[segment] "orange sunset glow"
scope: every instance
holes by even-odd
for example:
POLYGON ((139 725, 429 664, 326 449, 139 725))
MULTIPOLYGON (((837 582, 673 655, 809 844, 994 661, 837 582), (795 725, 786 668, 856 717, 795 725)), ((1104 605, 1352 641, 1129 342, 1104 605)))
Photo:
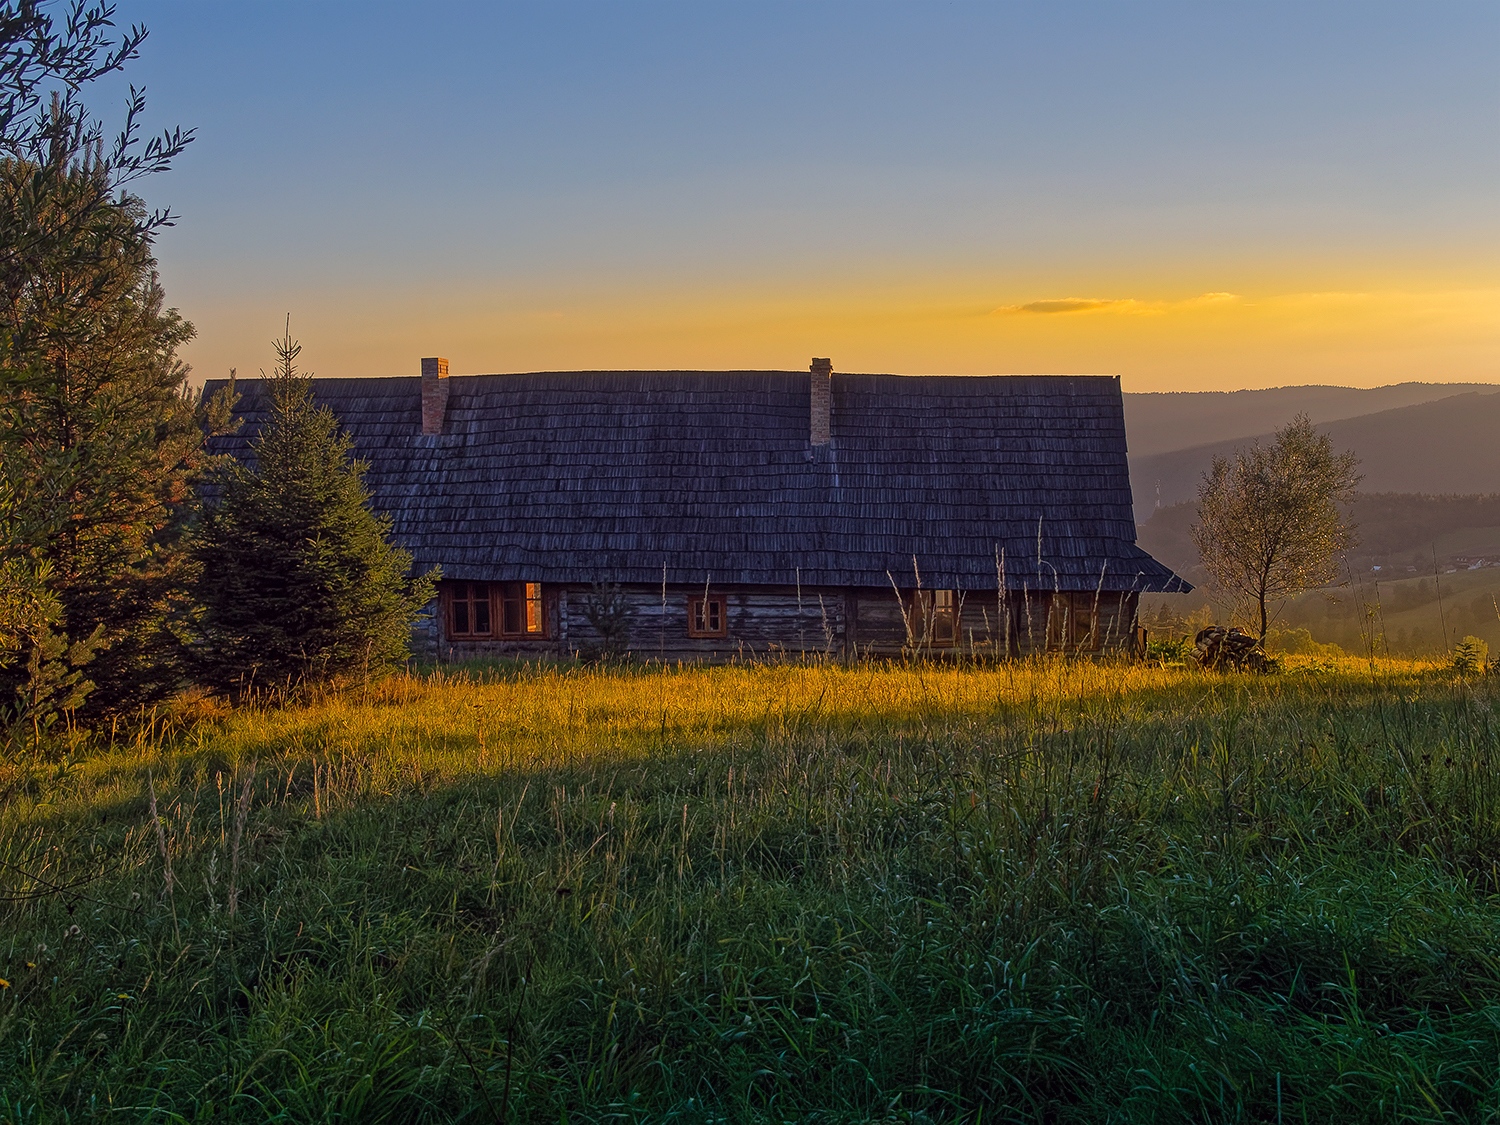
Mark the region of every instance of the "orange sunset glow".
POLYGON ((373 16, 351 32, 335 5, 298 9, 296 35, 286 37, 276 7, 189 7, 144 3, 155 46, 142 62, 155 113, 199 127, 200 142, 152 191, 183 217, 157 244, 164 284, 199 335, 184 351, 199 378, 259 370, 288 312, 311 368, 324 375, 409 375, 419 355, 444 353, 462 373, 599 368, 801 368, 811 355, 831 355, 841 370, 914 373, 1100 372, 1121 374, 1126 390, 1209 390, 1305 383, 1494 382, 1500 379, 1500 173, 1494 57, 1497 10, 1484 4, 1371 5, 1352 23, 1344 6, 899 5, 673 6, 437 10, 423 33, 442 62, 422 81, 399 22, 373 16))

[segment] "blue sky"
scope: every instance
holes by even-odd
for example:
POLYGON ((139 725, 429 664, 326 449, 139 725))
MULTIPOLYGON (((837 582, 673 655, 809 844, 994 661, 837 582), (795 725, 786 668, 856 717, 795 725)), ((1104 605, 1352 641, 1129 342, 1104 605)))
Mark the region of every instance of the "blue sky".
MULTIPOLYGON (((150 122, 195 127, 199 137, 173 171, 143 185, 142 195, 182 216, 157 249, 169 297, 200 330, 185 354, 201 377, 270 366, 269 343, 289 311, 309 365, 322 375, 412 374, 421 355, 446 354, 457 372, 613 367, 801 367, 816 353, 848 371, 1100 371, 1122 374, 1128 390, 1205 389, 1315 382, 1500 381, 1500 5, 1488 3, 863 3, 235 4, 120 1, 118 19, 151 27, 143 57, 123 77, 147 88, 150 122)), ((99 89, 94 100, 112 121, 121 90, 99 89)))

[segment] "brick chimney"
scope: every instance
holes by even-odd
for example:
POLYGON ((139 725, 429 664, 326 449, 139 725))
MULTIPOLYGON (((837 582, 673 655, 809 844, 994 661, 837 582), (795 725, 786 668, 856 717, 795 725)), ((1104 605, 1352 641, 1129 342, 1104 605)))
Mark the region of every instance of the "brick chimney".
POLYGON ((829 444, 831 437, 831 385, 832 371, 831 360, 826 358, 815 358, 811 360, 810 399, 810 444, 815 446, 829 444))
POLYGON ((421 366, 422 434, 442 434, 449 391, 448 377, 449 373, 448 359, 443 358, 422 358, 421 366))

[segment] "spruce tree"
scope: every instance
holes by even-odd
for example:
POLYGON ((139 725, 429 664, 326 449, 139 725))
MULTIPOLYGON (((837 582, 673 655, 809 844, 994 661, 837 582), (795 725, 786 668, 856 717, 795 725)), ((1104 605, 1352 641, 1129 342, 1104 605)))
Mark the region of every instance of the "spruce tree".
POLYGON ((405 658, 412 619, 432 599, 435 574, 410 578, 411 555, 388 542, 390 519, 374 515, 362 478, 365 466, 352 458, 352 443, 330 410, 314 405, 311 379, 295 368, 300 347, 288 334, 275 344, 279 366, 263 387, 272 407, 269 421, 251 447, 251 464, 229 461, 216 472, 218 499, 209 505, 197 539, 202 645, 200 676, 205 685, 236 696, 259 687, 283 688, 318 682, 349 683, 380 673, 405 658))
MULTIPOLYGON (((24 261, 0 258, 0 562, 12 574, 46 575, 45 588, 59 609, 54 625, 72 643, 98 634, 89 676, 95 687, 81 708, 84 719, 122 712, 164 698, 181 684, 180 646, 173 625, 184 613, 185 562, 177 540, 192 507, 194 479, 204 466, 203 427, 184 385, 188 371, 175 351, 192 336, 193 328, 165 303, 146 236, 136 226, 141 204, 128 198, 102 207, 94 197, 98 168, 77 164, 45 180, 46 196, 32 196, 36 170, 17 161, 0 161, 0 230, 39 227, 81 230, 82 244, 53 243, 50 235, 37 234, 24 261)), ((34 690, 24 682, 40 634, 30 634, 0 657, 0 693, 8 707, 34 690)))
POLYGON ((174 624, 184 580, 177 535, 192 507, 194 477, 202 465, 203 417, 195 418, 176 351, 193 328, 165 306, 151 253, 152 235, 171 220, 165 211, 150 211, 123 186, 167 167, 192 138, 178 129, 144 141, 138 128, 145 100, 132 88, 120 134, 107 145, 103 125, 85 109, 88 85, 136 58, 147 31, 137 26, 116 38, 112 3, 0 1, 0 584, 0 726, 28 725, 33 733, 57 711, 78 708, 84 721, 164 698, 182 682, 174 624))

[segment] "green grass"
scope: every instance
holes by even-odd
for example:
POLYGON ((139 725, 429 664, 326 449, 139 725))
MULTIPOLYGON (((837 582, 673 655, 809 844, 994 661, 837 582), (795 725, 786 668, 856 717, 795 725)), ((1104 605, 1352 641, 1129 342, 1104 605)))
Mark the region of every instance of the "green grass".
POLYGON ((1500 567, 1440 574, 1408 574, 1399 569, 1383 575, 1360 574, 1342 588, 1329 591, 1309 591, 1286 603, 1277 620, 1283 629, 1307 628, 1316 641, 1337 643, 1350 653, 1367 653, 1372 642, 1379 654, 1438 656, 1449 652, 1466 635, 1477 635, 1495 647, 1500 644, 1500 567))
POLYGON ((1 769, 0 1121, 260 1121, 1500 1121, 1500 735, 1495 684, 1419 664, 1288 659, 1286 675, 1257 678, 1061 662, 993 668, 476 669, 471 676, 400 677, 371 692, 230 713, 184 711, 61 760, 17 759, 1 769))

